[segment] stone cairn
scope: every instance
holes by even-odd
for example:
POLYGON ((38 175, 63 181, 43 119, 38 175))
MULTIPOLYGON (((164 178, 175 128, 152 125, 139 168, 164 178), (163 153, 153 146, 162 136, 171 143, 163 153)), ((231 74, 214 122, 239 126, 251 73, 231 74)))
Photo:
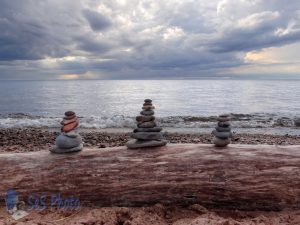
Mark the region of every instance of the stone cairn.
POLYGON ((61 123, 62 127, 61 128, 61 133, 56 139, 55 146, 53 146, 50 150, 51 152, 56 153, 65 153, 81 151, 83 148, 83 144, 81 136, 78 134, 77 129, 79 125, 79 121, 75 113, 71 111, 67 111, 61 123))
POLYGON ((136 117, 137 124, 137 128, 135 129, 134 130, 132 135, 131 136, 131 137, 136 140, 131 140, 126 143, 126 146, 131 149, 147 147, 154 147, 163 146, 167 144, 167 142, 164 138, 163 134, 161 133, 162 129, 161 127, 157 127, 156 123, 155 122, 155 118, 153 109, 155 109, 155 108, 152 104, 152 100, 150 99, 145 99, 144 102, 142 109, 143 109, 140 113, 141 115, 136 117))
POLYGON ((225 114, 218 116, 218 122, 217 126, 213 132, 211 133, 214 135, 213 142, 217 147, 224 147, 230 144, 232 135, 230 123, 230 119, 229 115, 225 114))

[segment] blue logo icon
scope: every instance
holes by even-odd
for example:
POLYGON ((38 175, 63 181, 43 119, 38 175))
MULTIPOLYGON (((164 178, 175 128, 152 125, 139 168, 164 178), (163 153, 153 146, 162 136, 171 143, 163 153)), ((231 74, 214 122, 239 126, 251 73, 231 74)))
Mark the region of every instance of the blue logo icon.
POLYGON ((17 192, 13 189, 9 189, 6 194, 5 200, 6 202, 6 207, 8 211, 12 211, 16 206, 18 201, 18 197, 17 192))

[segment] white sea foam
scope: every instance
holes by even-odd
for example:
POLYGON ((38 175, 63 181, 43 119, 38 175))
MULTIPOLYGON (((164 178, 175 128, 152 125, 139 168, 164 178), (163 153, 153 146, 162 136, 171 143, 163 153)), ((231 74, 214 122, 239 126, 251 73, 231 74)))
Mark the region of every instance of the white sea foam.
MULTIPOLYGON (((261 128, 284 127, 292 127, 297 128, 296 123, 299 119, 294 117, 289 118, 287 117, 282 117, 272 114, 231 114, 232 122, 232 127, 241 128, 261 128)), ((27 128, 31 127, 38 128, 56 128, 60 127, 61 118, 57 117, 46 117, 18 114, 12 114, 8 115, 0 115, 0 128, 27 128)), ((217 123, 217 117, 213 116, 206 117, 204 116, 195 117, 187 116, 174 116, 172 117, 157 117, 156 121, 159 126, 174 128, 214 128, 217 123)), ((99 117, 95 116, 78 118, 80 119, 80 125, 82 128, 91 129, 118 128, 134 128, 136 125, 135 118, 126 116, 117 115, 110 117, 99 117)))

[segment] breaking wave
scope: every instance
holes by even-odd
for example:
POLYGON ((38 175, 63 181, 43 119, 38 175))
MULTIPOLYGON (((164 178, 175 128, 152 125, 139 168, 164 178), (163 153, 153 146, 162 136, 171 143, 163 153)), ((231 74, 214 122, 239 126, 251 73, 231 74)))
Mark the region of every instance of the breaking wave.
MULTIPOLYGON (((274 114, 235 114, 230 114, 233 127, 240 128, 268 128, 281 127, 300 128, 300 116, 293 116, 287 117, 274 114)), ((0 128, 56 128, 60 127, 61 117, 46 117, 23 114, 19 113, 20 114, 14 114, 0 115, 0 128)), ((217 116, 172 116, 168 117, 158 117, 156 120, 159 125, 164 127, 181 128, 211 128, 215 127, 217 120, 217 116)), ((80 117, 80 126, 87 129, 122 128, 132 128, 136 126, 135 119, 134 117, 130 117, 119 115, 109 117, 99 117, 95 116, 87 117, 80 117)))

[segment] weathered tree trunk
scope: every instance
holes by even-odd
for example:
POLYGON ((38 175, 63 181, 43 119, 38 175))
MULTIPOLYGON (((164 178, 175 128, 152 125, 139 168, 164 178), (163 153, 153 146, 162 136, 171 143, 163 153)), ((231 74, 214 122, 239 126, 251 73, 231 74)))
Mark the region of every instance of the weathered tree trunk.
POLYGON ((207 207, 233 208, 237 209, 254 210, 262 209, 267 210, 279 210, 285 208, 300 208, 300 146, 291 146, 287 147, 252 145, 231 145, 226 148, 216 148, 212 145, 179 144, 175 145, 169 145, 164 147, 139 150, 128 150, 124 147, 101 149, 85 149, 81 152, 72 154, 58 155, 45 151, 30 153, 6 154, 0 154, 1 181, 0 188, 3 196, 8 188, 14 188, 19 194, 20 199, 26 199, 29 194, 40 195, 44 193, 49 196, 53 193, 59 193, 63 196, 78 196, 81 202, 91 202, 100 206, 144 206, 157 203, 177 205, 186 205, 198 203, 207 207))

